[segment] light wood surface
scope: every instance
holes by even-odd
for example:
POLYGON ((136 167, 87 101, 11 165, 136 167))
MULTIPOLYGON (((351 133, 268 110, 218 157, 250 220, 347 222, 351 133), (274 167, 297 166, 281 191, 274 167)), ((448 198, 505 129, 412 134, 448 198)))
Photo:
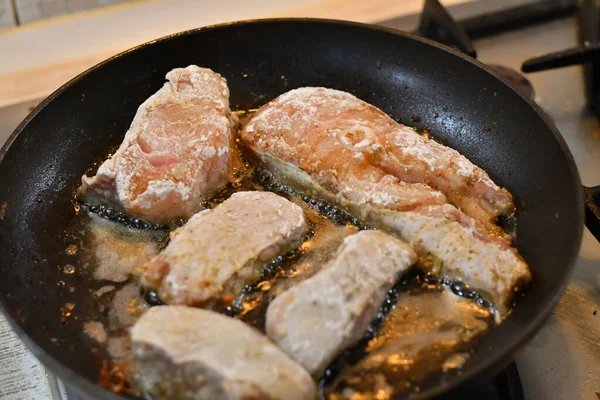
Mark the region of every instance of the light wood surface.
MULTIPOLYGON (((361 0, 331 0, 317 4, 292 10, 288 12, 280 13, 281 16, 294 17, 308 17, 336 19, 367 23, 371 23, 420 12, 423 6, 423 0, 371 0, 367 1, 361 0)), ((465 2, 469 0, 447 0, 441 2, 447 6, 465 2)))
POLYGON ((0 108, 14 104, 46 97, 67 82, 81 73, 115 54, 112 52, 73 60, 68 62, 55 64, 45 67, 8 74, 0 77, 0 108))
MULTIPOLYGON (((15 65, 4 67, 11 72, 3 73, 0 67, 0 107, 45 97, 77 75, 103 60, 136 44, 161 36, 189 28, 186 24, 193 23, 191 19, 186 20, 182 19, 175 24, 168 25, 164 19, 173 20, 173 14, 158 21, 156 13, 167 12, 162 1, 156 0, 140 3, 138 21, 130 19, 132 15, 136 15, 136 8, 131 5, 127 7, 117 7, 104 13, 94 12, 38 25, 0 34, 0 53, 14 53, 24 49, 22 57, 12 61, 15 65), (89 25, 110 23, 112 17, 115 23, 113 30, 119 28, 118 24, 127 19, 129 32, 137 32, 138 36, 133 33, 120 40, 109 41, 105 38, 90 38, 87 42, 84 35, 106 31, 107 36, 111 32, 98 26, 94 31, 89 25), (133 29, 136 23, 144 25, 138 30, 133 29), (154 19, 158 23, 154 26, 148 26, 154 19), (81 32, 82 38, 76 38, 77 32, 81 32)), ((316 3, 309 0, 298 0, 289 4, 308 4, 307 6, 288 9, 277 7, 269 8, 266 2, 261 3, 263 8, 250 10, 245 13, 239 10, 220 17, 214 9, 210 19, 200 20, 204 25, 227 21, 229 16, 238 19, 281 16, 286 17, 314 17, 347 20, 370 23, 419 12, 423 4, 423 0, 333 0, 316 3)), ((180 4, 180 9, 174 9, 175 2, 171 2, 170 13, 185 13, 185 1, 180 4)), ((472 0, 445 0, 444 5, 451 5, 472 0)))

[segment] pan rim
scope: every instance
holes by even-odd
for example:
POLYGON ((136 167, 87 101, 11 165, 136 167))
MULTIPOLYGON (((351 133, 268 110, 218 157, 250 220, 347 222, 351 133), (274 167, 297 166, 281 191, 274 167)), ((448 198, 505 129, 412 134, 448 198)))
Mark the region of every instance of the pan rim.
MULTIPOLYGON (((426 391, 410 396, 416 400, 429 399, 468 383, 477 377, 484 376, 488 377, 497 370, 499 365, 505 365, 535 334, 551 315, 553 310, 566 289, 575 264, 582 241, 584 214, 582 186, 580 176, 573 156, 564 139, 555 124, 536 103, 512 87, 502 76, 486 65, 445 45, 410 33, 376 25, 341 20, 314 18, 265 18, 230 22, 192 29, 154 39, 121 52, 99 63, 76 76, 56 90, 41 102, 19 125, 9 137, 0 150, 0 164, 17 137, 35 117, 38 113, 56 98, 90 73, 117 59, 157 43, 164 43, 180 37, 189 36, 205 31, 224 29, 232 26, 286 23, 297 24, 315 24, 346 26, 365 30, 378 31, 423 43, 460 58, 483 70, 501 82, 530 106, 552 133, 565 156, 570 174, 574 177, 575 196, 578 207, 575 223, 578 233, 574 239, 577 245, 565 266, 566 277, 550 301, 543 305, 527 327, 519 332, 513 344, 502 353, 495 353, 476 369, 472 369, 468 372, 454 377, 450 382, 440 384, 426 391)), ((8 312, 0 298, 0 309, 13 329, 42 364, 50 366, 50 370, 74 388, 95 397, 121 399, 121 397, 83 377, 48 354, 25 333, 8 312)))

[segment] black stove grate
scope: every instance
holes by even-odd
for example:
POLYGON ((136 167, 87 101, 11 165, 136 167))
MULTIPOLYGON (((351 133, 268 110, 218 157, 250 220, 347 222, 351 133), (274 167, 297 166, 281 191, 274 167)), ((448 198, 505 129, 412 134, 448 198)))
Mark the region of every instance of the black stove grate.
POLYGON ((598 116, 600 116, 600 0, 583 0, 579 5, 578 21, 579 23, 579 37, 581 46, 562 50, 530 59, 524 62, 522 66, 522 72, 535 72, 575 65, 584 65, 584 81, 587 104, 590 109, 598 116))
POLYGON ((516 363, 513 362, 496 376, 495 378, 487 382, 475 385, 462 387, 452 392, 436 398, 435 400, 525 400, 525 396, 516 363))

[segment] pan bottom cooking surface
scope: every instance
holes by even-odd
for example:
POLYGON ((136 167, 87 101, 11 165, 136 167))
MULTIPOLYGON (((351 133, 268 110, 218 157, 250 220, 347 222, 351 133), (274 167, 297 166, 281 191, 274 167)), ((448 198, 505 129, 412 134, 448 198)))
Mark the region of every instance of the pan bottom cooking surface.
MULTIPOLYGON (((525 400, 525 398, 518 370, 514 361, 492 380, 484 384, 473 386, 460 388, 453 392, 440 397, 435 398, 435 400, 477 400, 481 399, 492 400, 525 400)), ((74 395, 70 389, 65 384, 65 390, 68 398, 60 400, 88 400, 85 398, 74 395)))

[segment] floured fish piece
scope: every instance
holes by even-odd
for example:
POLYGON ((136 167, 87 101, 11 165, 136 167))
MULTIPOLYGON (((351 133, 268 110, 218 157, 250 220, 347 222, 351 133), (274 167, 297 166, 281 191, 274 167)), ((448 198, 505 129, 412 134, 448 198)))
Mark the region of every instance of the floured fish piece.
POLYGON ((408 211, 402 205, 397 207, 393 196, 388 195, 378 183, 365 185, 366 188, 377 187, 370 192, 364 191, 364 197, 372 200, 368 203, 357 198, 351 198, 342 193, 331 192, 316 182, 310 175, 291 163, 287 163, 264 153, 262 157, 266 165, 282 182, 313 194, 345 208, 357 217, 391 234, 398 235, 411 244, 422 258, 427 271, 438 277, 462 281, 485 294, 487 299, 493 303, 501 316, 509 309, 515 293, 522 287, 531 281, 531 273, 527 264, 514 249, 505 240, 492 235, 479 223, 450 204, 415 205, 408 211))
POLYGON ((428 291, 417 294, 402 293, 394 308, 387 316, 377 335, 370 340, 365 350, 366 356, 354 365, 343 371, 326 397, 330 400, 353 399, 389 399, 402 397, 436 373, 440 373, 446 370, 460 368, 468 359, 469 354, 463 352, 471 348, 473 341, 489 329, 492 318, 488 310, 477 306, 472 302, 456 296, 447 289, 443 291, 428 291))
POLYGON ((195 215, 182 227, 171 234, 171 241, 165 249, 148 263, 142 277, 142 283, 149 288, 156 290, 163 301, 172 304, 201 305, 206 306, 215 301, 230 299, 239 295, 245 286, 258 280, 265 265, 279 255, 283 254, 299 246, 309 229, 301 207, 284 198, 269 192, 235 192, 231 197, 213 209, 203 211, 195 215))
POLYGON ((185 68, 176 68, 166 75, 168 82, 140 106, 122 144, 113 156, 104 162, 93 177, 83 176, 79 195, 86 201, 93 204, 106 204, 153 223, 161 223, 180 218, 188 218, 200 209, 202 198, 224 187, 230 178, 231 168, 234 119, 229 108, 229 91, 225 79, 211 70, 191 65, 185 68))
POLYGON ((282 293, 272 301, 268 308, 266 318, 266 331, 268 336, 284 351, 303 366, 315 377, 319 377, 330 362, 342 351, 362 338, 379 309, 386 294, 396 281, 417 259, 416 254, 406 243, 378 231, 362 231, 345 238, 333 259, 317 274, 282 293))
MULTIPOLYGON (((267 153, 284 161, 298 164, 302 169, 315 177, 318 183, 326 187, 336 187, 338 193, 353 192, 356 184, 361 186, 365 183, 403 182, 424 184, 443 193, 450 202, 489 228, 494 229, 493 220, 496 216, 513 213, 514 205, 510 193, 493 182, 485 171, 475 165, 457 151, 418 134, 414 129, 397 123, 382 111, 346 92, 318 87, 308 87, 289 91, 261 108, 244 129, 243 136, 255 151, 267 153), (304 160, 300 166, 298 159, 304 160)), ((419 186, 403 186, 403 191, 420 192, 414 203, 420 204, 444 201, 446 199, 419 186), (426 199, 429 195, 436 199, 426 199)), ((390 186, 380 195, 397 196, 394 185, 390 186)), ((397 205, 407 205, 403 202, 393 201, 397 205)))
POLYGON ((133 354, 138 368, 137 381, 141 387, 152 395, 164 400, 219 399, 311 400, 317 397, 316 386, 309 374, 261 333, 242 322, 210 311, 182 306, 157 306, 148 311, 131 330, 133 354))
MULTIPOLYGON (((407 183, 388 173, 381 162, 366 151, 354 151, 355 147, 364 148, 367 144, 349 143, 348 134, 341 139, 338 130, 352 121, 362 120, 366 124, 371 118, 378 125, 370 128, 375 133, 364 139, 366 143, 371 143, 385 133, 398 128, 396 123, 380 111, 348 94, 323 88, 306 88, 290 91, 260 108, 241 132, 242 140, 263 162, 278 180, 343 207, 359 218, 393 234, 399 235, 413 246, 422 258, 432 260, 429 270, 437 276, 462 281, 485 293, 502 315, 510 306, 515 292, 532 279, 527 265, 496 226, 490 231, 486 222, 470 217, 447 202, 448 198, 442 193, 422 183, 407 183)), ((473 173, 484 180, 482 173, 473 173)), ((494 191, 500 196, 505 190, 494 191)))
POLYGON ((368 218, 384 230, 397 233, 408 241, 425 258, 423 265, 427 271, 438 277, 463 282, 476 289, 488 300, 492 302, 501 316, 510 308, 515 292, 530 282, 532 277, 528 266, 515 249, 479 230, 475 221, 461 213, 450 204, 442 206, 424 207, 408 212, 396 212, 383 209, 373 209, 368 218))

